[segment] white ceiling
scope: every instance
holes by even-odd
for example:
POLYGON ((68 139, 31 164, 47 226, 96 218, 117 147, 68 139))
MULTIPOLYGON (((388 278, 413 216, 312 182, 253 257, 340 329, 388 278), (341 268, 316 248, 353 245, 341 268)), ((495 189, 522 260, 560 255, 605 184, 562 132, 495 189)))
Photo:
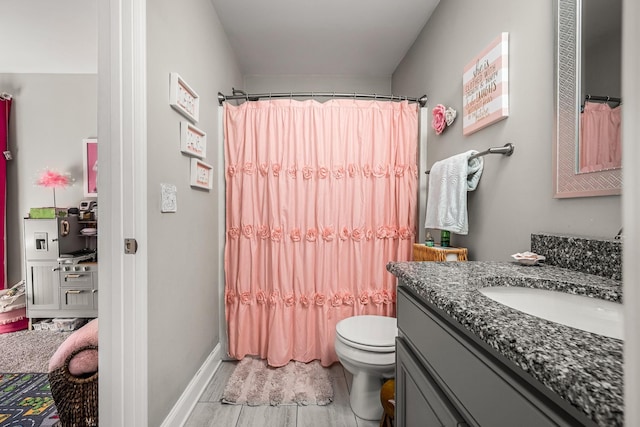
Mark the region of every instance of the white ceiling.
POLYGON ((238 60, 243 75, 264 74, 318 74, 390 76, 415 40, 440 0, 215 0, 211 0, 238 60))

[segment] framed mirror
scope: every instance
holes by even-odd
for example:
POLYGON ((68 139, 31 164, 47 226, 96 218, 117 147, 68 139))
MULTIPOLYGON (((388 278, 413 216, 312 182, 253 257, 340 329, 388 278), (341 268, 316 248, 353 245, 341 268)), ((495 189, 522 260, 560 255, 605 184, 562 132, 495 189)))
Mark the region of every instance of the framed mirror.
MULTIPOLYGON (((554 180, 554 197, 561 198, 615 195, 621 194, 622 176, 620 168, 603 167, 587 172, 580 172, 580 152, 581 116, 587 94, 606 98, 599 102, 610 105, 606 100, 607 94, 590 94, 585 92, 584 76, 588 73, 584 68, 584 45, 585 37, 592 37, 583 33, 598 25, 586 24, 583 32, 582 18, 584 6, 588 6, 586 0, 555 0, 556 24, 555 78, 554 82, 555 96, 554 103, 555 115, 553 164, 554 180)), ((620 0, 588 0, 602 2, 608 7, 620 0)), ((620 63, 610 68, 619 77, 620 63)), ((619 32, 621 26, 618 22, 617 27, 619 32)), ((589 11, 588 16, 594 15, 589 11)))

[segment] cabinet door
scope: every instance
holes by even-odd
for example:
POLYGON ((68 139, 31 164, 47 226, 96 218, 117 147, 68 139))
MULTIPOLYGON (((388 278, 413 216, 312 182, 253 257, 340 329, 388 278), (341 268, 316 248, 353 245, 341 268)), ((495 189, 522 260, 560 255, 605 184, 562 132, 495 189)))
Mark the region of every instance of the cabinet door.
POLYGON ((33 261, 27 263, 27 308, 29 312, 36 310, 50 310, 59 308, 59 293, 60 285, 59 266, 57 262, 43 262, 33 261))
POLYGON ((462 417, 433 380, 430 374, 423 369, 401 338, 398 338, 396 348, 396 417, 397 427, 420 427, 424 426, 459 427, 467 425, 462 417))

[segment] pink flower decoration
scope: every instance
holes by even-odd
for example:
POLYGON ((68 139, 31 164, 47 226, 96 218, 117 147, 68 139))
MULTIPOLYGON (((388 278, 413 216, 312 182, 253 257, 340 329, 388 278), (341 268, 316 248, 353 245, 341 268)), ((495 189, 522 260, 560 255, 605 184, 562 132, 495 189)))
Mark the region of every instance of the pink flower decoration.
POLYGON ((362 240, 364 232, 359 228, 354 228, 351 233, 351 237, 355 242, 359 242, 362 240))
POLYGON ((276 305, 280 298, 279 295, 279 291, 275 290, 276 291, 272 291, 270 296, 269 299, 269 305, 273 307, 274 306, 276 305))
POLYGON ((45 169, 42 173, 35 184, 48 188, 65 188, 71 184, 71 180, 68 174, 63 174, 49 169, 45 169))
POLYGON ((283 232, 281 227, 276 227, 272 229, 271 234, 271 240, 274 242, 280 242, 282 239, 283 232))
POLYGON ((355 177, 359 170, 358 166, 352 163, 348 165, 348 172, 350 177, 355 177))
POLYGON ((446 110, 445 106, 441 104, 437 104, 432 111, 432 126, 435 131, 438 135, 442 133, 446 126, 446 120, 445 116, 446 110))
POLYGON ((324 306, 326 299, 325 295, 318 293, 317 292, 314 296, 314 304, 317 306, 324 306))
POLYGON ((305 295, 301 295, 303 296, 300 296, 300 302, 303 307, 309 307, 309 306, 311 302, 309 298, 305 295))
POLYGON ((342 305, 342 296, 338 293, 337 293, 333 295, 331 299, 331 306, 334 307, 338 307, 342 305))
POLYGON ((364 292, 361 292, 358 298, 358 301, 363 305, 368 305, 369 301, 369 295, 367 291, 362 291, 364 292))
POLYGON ((363 168, 363 173, 364 177, 369 178, 371 177, 372 171, 371 167, 369 164, 365 164, 363 168))
POLYGON ((344 167, 340 166, 334 168, 333 174, 335 179, 339 179, 343 178, 345 174, 345 170, 344 167))
POLYGON ((231 165, 227 167, 227 173, 229 177, 233 177, 236 175, 237 171, 235 166, 231 165))
POLYGON ((262 176, 266 176, 268 174, 269 166, 267 163, 260 163, 259 168, 260 173, 262 176))
POLYGON ((296 299, 294 295, 292 294, 288 294, 288 295, 284 297, 284 302, 287 307, 290 307, 296 304, 296 299))
POLYGON ((243 225, 242 227, 242 231, 243 235, 247 238, 251 238, 253 235, 253 229, 252 225, 243 225))
POLYGON ((263 305, 265 304, 267 299, 266 295, 263 290, 258 290, 256 293, 256 298, 257 302, 259 305, 263 305))
POLYGON ((226 294, 226 300, 227 304, 233 304, 233 303, 235 299, 235 292, 231 291, 228 291, 226 294))
POLYGON ((240 302, 244 305, 251 305, 251 296, 250 292, 245 291, 240 294, 240 302))
POLYGON ((272 172, 274 177, 279 177, 279 174, 281 170, 281 166, 279 163, 275 163, 273 164, 272 165, 272 172))
POLYGON ((301 232, 299 228, 293 228, 290 232, 290 237, 293 242, 300 242, 301 240, 301 232))
POLYGON ((372 294, 371 299, 374 304, 379 305, 383 303, 383 296, 381 291, 377 290, 372 294))
POLYGON ((308 242, 315 242, 317 238, 318 234, 318 231, 314 228, 309 228, 306 233, 305 238, 308 242))
POLYGON ((329 170, 327 167, 323 166, 321 166, 318 170, 318 174, 319 178, 324 179, 329 175, 329 170))
POLYGON ((402 177, 406 168, 406 166, 404 165, 396 165, 394 169, 395 171, 395 176, 398 177, 402 177))
POLYGON ((344 293, 343 294, 343 303, 344 305, 353 306, 355 302, 355 298, 354 297, 351 293, 346 292, 344 293))
POLYGON ((288 174, 290 178, 295 179, 297 175, 297 171, 298 169, 296 165, 293 165, 288 168, 287 173, 288 174))
POLYGON ((386 166, 379 164, 380 165, 376 166, 374 171, 372 172, 374 176, 378 178, 385 177, 388 175, 388 171, 386 166))
POLYGON ((304 168, 303 166, 302 173, 303 179, 308 180, 312 178, 313 174, 313 170, 311 167, 307 166, 305 166, 304 168))
POLYGON ((411 231, 406 227, 401 227, 399 230, 399 237, 404 240, 409 239, 411 236, 411 231))
POLYGON ((322 231, 322 237, 326 242, 330 242, 334 240, 335 235, 334 231, 332 227, 328 226, 329 227, 324 227, 322 231))
POLYGON ((254 170, 254 166, 253 163, 249 162, 246 162, 243 167, 243 172, 248 175, 252 175, 254 170))
POLYGON ((339 236, 341 240, 345 241, 349 238, 350 234, 349 229, 348 231, 347 227, 343 227, 341 231, 340 232, 340 236, 339 236))
POLYGON ((257 233, 260 238, 264 240, 270 237, 270 233, 269 228, 265 225, 260 225, 258 229, 258 233, 257 233))
POLYGON ((238 238, 240 234, 240 229, 237 227, 231 227, 228 232, 229 236, 230 237, 234 239, 238 238))

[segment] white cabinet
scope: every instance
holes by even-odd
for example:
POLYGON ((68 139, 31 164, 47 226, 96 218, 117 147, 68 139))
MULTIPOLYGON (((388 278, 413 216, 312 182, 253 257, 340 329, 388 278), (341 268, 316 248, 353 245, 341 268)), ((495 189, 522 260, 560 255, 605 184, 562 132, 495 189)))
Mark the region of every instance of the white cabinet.
POLYGON ((81 226, 75 217, 50 219, 24 219, 24 236, 26 280, 27 314, 28 318, 73 317, 97 317, 98 311, 97 293, 98 289, 97 263, 88 263, 74 264, 77 255, 85 249, 87 238, 79 233, 81 226))

